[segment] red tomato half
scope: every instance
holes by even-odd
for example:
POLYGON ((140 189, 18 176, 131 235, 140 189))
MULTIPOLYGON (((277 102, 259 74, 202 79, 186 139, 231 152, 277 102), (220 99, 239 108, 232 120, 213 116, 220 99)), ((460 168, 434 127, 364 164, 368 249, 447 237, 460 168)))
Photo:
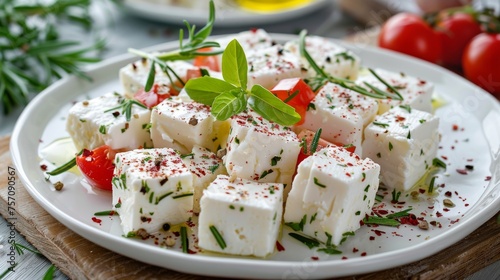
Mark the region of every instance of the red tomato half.
POLYGON ((171 95, 170 93, 160 93, 159 90, 159 85, 155 84, 154 84, 151 90, 147 92, 143 88, 139 90, 134 94, 134 98, 146 106, 146 107, 151 108, 162 102, 164 100, 172 96, 171 95))
POLYGON ((103 145, 91 151, 86 149, 83 150, 82 154, 76 157, 76 163, 79 169, 89 184, 94 187, 105 190, 112 191, 112 180, 114 168, 113 159, 109 159, 109 155, 112 151, 107 145, 103 145))
POLYGON ((500 34, 491 34, 483 33, 476 36, 465 49, 462 62, 465 76, 474 83, 480 86, 500 99, 500 34))
MULTIPOLYGON (((214 71, 220 72, 219 59, 217 55, 213 55, 211 56, 198 56, 194 58, 193 64, 194 66, 203 67, 207 68, 214 71)), ((199 51, 201 52, 207 52, 212 51, 212 48, 204 48, 199 51)))
POLYGON ((442 62, 444 66, 451 67, 461 67, 463 51, 472 39, 474 37, 482 32, 481 27, 470 14, 457 13, 456 14, 450 15, 439 21, 435 29, 441 38, 442 46, 442 62))
MULTIPOLYGON (((316 133, 310 130, 304 129, 298 134, 298 138, 302 141, 305 141, 306 147, 306 149, 302 148, 301 149, 299 153, 297 162, 297 166, 305 159, 311 155, 313 154, 311 148, 312 141, 316 133)), ((352 153, 354 153, 356 149, 356 146, 350 145, 346 146, 341 144, 332 143, 325 140, 320 137, 316 149, 316 151, 318 151, 325 147, 330 145, 334 145, 343 147, 347 150, 352 153)))
POLYGON ((439 62, 441 57, 442 49, 438 34, 423 19, 417 15, 408 13, 399 13, 387 20, 387 21, 382 28, 378 40, 379 46, 385 48, 410 55, 422 59, 435 63, 439 62))
POLYGON ((298 78, 290 78, 279 81, 278 84, 270 91, 279 98, 284 101, 289 105, 295 108, 296 112, 301 115, 301 120, 296 124, 302 124, 305 119, 305 115, 308 106, 315 96, 315 94, 312 90, 302 79, 298 78))

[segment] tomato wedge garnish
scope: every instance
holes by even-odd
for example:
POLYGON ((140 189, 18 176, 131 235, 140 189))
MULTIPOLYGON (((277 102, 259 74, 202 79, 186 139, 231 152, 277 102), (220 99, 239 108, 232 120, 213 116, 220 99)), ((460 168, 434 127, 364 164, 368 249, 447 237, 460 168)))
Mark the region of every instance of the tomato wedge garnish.
POLYGON ((300 78, 289 78, 279 81, 278 83, 271 91, 273 94, 289 105, 295 108, 296 112, 301 116, 301 120, 296 124, 301 124, 304 122, 307 109, 310 103, 314 98, 315 94, 311 88, 300 78))
POLYGON ((76 159, 76 163, 79 169, 89 184, 94 187, 104 190, 112 191, 112 179, 115 166, 113 162, 114 157, 114 153, 107 144, 91 150, 84 149, 81 154, 77 155, 76 159))

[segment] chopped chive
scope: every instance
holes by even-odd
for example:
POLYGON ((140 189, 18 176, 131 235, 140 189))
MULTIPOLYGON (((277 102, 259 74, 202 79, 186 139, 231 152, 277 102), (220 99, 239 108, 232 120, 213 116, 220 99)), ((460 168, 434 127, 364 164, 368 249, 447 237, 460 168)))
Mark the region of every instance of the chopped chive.
MULTIPOLYGON (((169 196, 174 192, 169 192, 167 193, 162 195, 156 198, 155 203, 157 205, 158 205, 160 201, 169 196)), ((173 197, 174 199, 176 198, 174 197, 173 197)))
POLYGON ((408 216, 410 215, 409 211, 413 210, 412 208, 408 208, 408 209, 402 211, 387 215, 386 218, 392 219, 397 218, 408 216))
POLYGON ((289 233, 288 233, 291 237, 299 241, 311 249, 320 245, 320 243, 318 240, 301 235, 293 232, 289 233))
POLYGON ((75 166, 76 166, 76 158, 77 157, 73 158, 66 163, 59 167, 49 172, 47 172, 47 174, 53 176, 61 174, 69 170, 75 166))
POLYGON ((385 128, 389 126, 390 125, 386 123, 374 122, 376 121, 372 122, 372 124, 385 128))
MULTIPOLYGON (((303 231, 305 223, 306 223, 307 219, 307 215, 304 215, 299 223, 293 222, 292 222, 285 223, 285 225, 290 227, 291 228, 295 231, 303 231)), ((312 218, 311 216, 311 222, 309 223, 312 223, 312 218)), ((317 213, 314 216, 315 219, 317 213)))
POLYGON ((370 216, 368 217, 363 219, 363 223, 368 224, 373 224, 391 226, 399 226, 400 224, 400 222, 394 219, 392 219, 381 217, 374 216, 370 216))
POLYGON ((193 196, 193 193, 184 193, 186 194, 182 194, 171 197, 174 199, 176 199, 189 196, 193 196))
POLYGON ((217 242, 221 248, 222 249, 224 250, 227 246, 223 238, 217 229, 213 224, 211 227, 210 225, 210 230, 212 233, 217 242))
POLYGON ((434 185, 436 177, 437 176, 433 176, 430 182, 428 190, 428 193, 432 193, 434 189, 434 185))
POLYGON ((406 110, 407 111, 409 112, 407 113, 411 113, 411 107, 408 105, 400 105, 399 107, 406 110))
POLYGON ((112 210, 105 210, 107 211, 102 211, 94 213, 94 216, 111 216, 118 215, 118 213, 116 211, 112 210))
POLYGON ((281 158, 282 157, 276 156, 272 158, 271 161, 271 166, 276 166, 279 160, 280 162, 281 158))
POLYGON ((445 163, 441 160, 438 158, 434 158, 433 161, 433 166, 440 167, 446 170, 446 163, 445 163))
POLYGON ((322 128, 319 128, 316 132, 312 140, 310 150, 311 148, 311 153, 315 153, 317 148, 320 137, 322 132, 322 128))
POLYGON ((294 92, 283 101, 285 103, 287 103, 297 96, 299 94, 299 90, 297 90, 294 92))
POLYGON ((181 242, 182 250, 184 253, 188 253, 189 247, 189 243, 187 233, 187 228, 183 226, 180 228, 180 232, 181 242))
POLYGON ((316 176, 315 178, 314 176, 313 181, 314 179, 314 184, 322 188, 326 188, 326 185, 319 183, 319 181, 316 176))

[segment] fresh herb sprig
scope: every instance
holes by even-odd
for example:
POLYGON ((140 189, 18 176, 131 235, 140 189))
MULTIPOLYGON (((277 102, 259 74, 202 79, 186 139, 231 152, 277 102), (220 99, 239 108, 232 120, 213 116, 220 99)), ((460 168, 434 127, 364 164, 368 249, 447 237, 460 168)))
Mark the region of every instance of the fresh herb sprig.
POLYGON ((62 40, 57 27, 61 22, 66 21, 78 24, 86 28, 92 27, 92 18, 89 11, 92 0, 61 0, 48 3, 38 1, 34 2, 5 0, 0 2, 0 101, 3 113, 7 115, 17 107, 26 105, 34 94, 44 89, 56 80, 67 74, 74 74, 82 77, 86 77, 81 67, 86 64, 99 61, 98 54, 105 46, 104 40, 98 40, 89 46, 79 47, 80 41, 62 40))
POLYGON ((222 50, 213 50, 207 51, 207 48, 220 48, 220 43, 213 41, 205 41, 211 34, 215 19, 215 7, 213 1, 211 0, 209 10, 209 17, 205 26, 196 32, 196 26, 184 21, 187 29, 188 37, 188 42, 184 45, 184 31, 182 28, 179 33, 179 48, 171 51, 154 54, 145 52, 135 49, 129 49, 129 52, 149 60, 151 62, 151 66, 145 86, 145 91, 150 91, 154 83, 156 69, 154 65, 158 65, 167 76, 173 85, 175 84, 172 75, 184 87, 184 82, 180 77, 167 63, 167 61, 190 60, 198 56, 210 56, 222 53, 222 50))
POLYGON ((370 73, 376 77, 379 81, 388 87, 389 91, 382 90, 366 82, 364 83, 370 90, 356 84, 351 80, 333 76, 328 74, 320 67, 317 64, 306 49, 306 42, 307 30, 301 30, 299 37, 299 49, 301 54, 308 62, 313 70, 316 72, 317 76, 309 80, 309 84, 314 91, 316 91, 327 82, 330 82, 372 98, 381 99, 388 99, 403 100, 402 95, 392 86, 383 79, 372 69, 368 69, 370 73))
POLYGON ((223 80, 207 76, 190 80, 185 84, 185 89, 189 96, 195 101, 212 107, 211 113, 219 120, 225 120, 236 114, 240 113, 249 107, 266 119, 285 126, 296 124, 300 119, 300 115, 296 112, 294 108, 285 103, 274 95, 271 92, 260 85, 255 85, 249 90, 247 89, 248 67, 246 57, 243 49, 237 40, 233 40, 228 44, 223 53, 222 62, 222 72, 223 80))

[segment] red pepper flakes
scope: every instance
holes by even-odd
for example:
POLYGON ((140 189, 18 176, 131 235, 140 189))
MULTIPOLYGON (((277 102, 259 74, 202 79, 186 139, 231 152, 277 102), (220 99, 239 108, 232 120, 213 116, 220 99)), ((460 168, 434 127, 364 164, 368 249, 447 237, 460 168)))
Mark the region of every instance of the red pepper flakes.
POLYGON ((443 208, 444 213, 445 212, 449 212, 450 210, 447 208, 443 208))
POLYGON ((371 241, 375 240, 375 236, 370 236, 369 239, 371 241))
POLYGON ((92 221, 99 224, 100 226, 102 222, 102 220, 95 217, 92 217, 92 221))
POLYGON ((40 167, 42 171, 46 171, 47 169, 47 165, 43 164, 41 165, 40 166, 40 167))
POLYGON ((470 205, 467 203, 463 206, 468 207, 470 205))
POLYGON ((189 221, 186 221, 186 225, 191 228, 195 226, 195 223, 191 221, 187 220, 189 221))
POLYGON ((312 256, 311 259, 315 261, 319 260, 319 257, 315 256, 312 256))
POLYGON ((440 157, 445 160, 448 160, 448 157, 443 155, 440 157))
POLYGON ((386 233, 384 231, 376 230, 371 230, 378 236, 382 236, 381 235, 386 233))
POLYGON ((452 224, 458 223, 460 219, 458 219, 450 221, 451 225, 452 224))
POLYGON ((367 255, 367 253, 366 252, 362 252, 361 255, 363 257, 367 255))
POLYGON ((453 194, 449 191, 445 192, 445 194, 446 197, 451 197, 452 195, 453 194))
POLYGON ((464 175, 467 175, 468 174, 467 170, 463 169, 456 169, 457 173, 464 175))
POLYGON ((410 214, 409 216, 405 217, 401 217, 399 220, 401 224, 408 224, 413 225, 415 226, 419 224, 419 222, 414 214, 410 214))
POLYGON ((190 249, 188 249, 188 254, 196 254, 197 252, 190 249))
POLYGON ((438 217, 442 217, 443 216, 442 213, 441 214, 438 210, 436 213, 437 218, 438 217))
POLYGON ((355 253, 356 253, 360 250, 355 247, 354 246, 352 252, 355 253))
POLYGON ((344 256, 340 259, 345 260, 349 259, 345 256, 344 256))
POLYGON ((423 194, 427 191, 424 189, 419 188, 419 191, 418 189, 419 193, 423 194))
POLYGON ((490 181, 491 180, 491 176, 486 176, 485 181, 490 181))
POLYGON ((452 125, 452 130, 454 131, 458 131, 459 130, 459 126, 455 124, 452 125))
POLYGON ((276 247, 279 252, 284 251, 285 251, 285 249, 279 241, 276 241, 276 247))

